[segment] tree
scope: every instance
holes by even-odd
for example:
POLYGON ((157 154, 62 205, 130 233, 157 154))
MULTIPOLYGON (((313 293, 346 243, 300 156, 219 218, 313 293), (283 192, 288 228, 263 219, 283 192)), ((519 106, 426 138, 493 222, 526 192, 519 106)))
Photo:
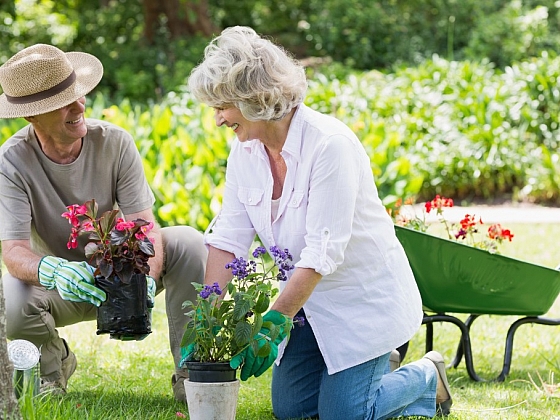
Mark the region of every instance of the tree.
MULTIPOLYGON (((21 415, 18 403, 15 397, 12 380, 13 370, 13 366, 8 356, 6 336, 6 326, 5 303, 3 293, 3 284, 0 279, 0 420, 8 419, 12 420, 17 419, 21 419, 21 415)), ((0 278, 1 276, 1 268, 0 270, 0 278)))
POLYGON ((149 44, 154 42, 156 32, 161 25, 162 18, 165 25, 172 39, 176 39, 195 35, 212 36, 216 29, 210 18, 209 13, 208 0, 143 0, 144 22, 145 24, 144 35, 149 44))

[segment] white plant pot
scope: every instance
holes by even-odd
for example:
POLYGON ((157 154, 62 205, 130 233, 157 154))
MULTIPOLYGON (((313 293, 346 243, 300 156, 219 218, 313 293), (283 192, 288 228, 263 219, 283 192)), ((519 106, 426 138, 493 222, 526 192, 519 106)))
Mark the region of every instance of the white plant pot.
POLYGON ((229 382, 204 383, 200 382, 192 382, 186 379, 184 382, 190 420, 234 420, 236 415, 236 411, 238 395, 240 384, 239 380, 229 382))

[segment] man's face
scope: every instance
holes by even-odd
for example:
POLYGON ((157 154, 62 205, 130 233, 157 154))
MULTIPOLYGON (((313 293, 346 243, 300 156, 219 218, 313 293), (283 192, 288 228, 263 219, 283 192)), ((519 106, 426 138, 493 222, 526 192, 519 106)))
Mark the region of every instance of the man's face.
POLYGON ((82 97, 72 103, 62 108, 43 114, 28 118, 28 120, 33 123, 34 129, 41 138, 48 138, 57 143, 70 144, 84 137, 87 133, 87 129, 84 118, 85 105, 86 99, 82 97))

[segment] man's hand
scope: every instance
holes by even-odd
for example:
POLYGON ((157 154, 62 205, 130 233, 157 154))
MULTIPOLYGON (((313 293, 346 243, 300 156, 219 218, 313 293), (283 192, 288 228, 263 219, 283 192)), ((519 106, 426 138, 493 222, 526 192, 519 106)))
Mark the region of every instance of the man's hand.
POLYGON ((65 300, 75 302, 87 302, 99 307, 102 302, 106 300, 106 293, 102 290, 94 285, 95 282, 93 274, 95 269, 85 262, 71 262, 62 258, 51 256, 44 256, 39 263, 38 275, 40 284, 50 290, 56 288, 60 296, 65 300))
POLYGON ((293 323, 292 319, 275 310, 271 310, 263 316, 263 325, 260 331, 255 337, 257 341, 258 349, 255 354, 252 346, 248 347, 240 353, 232 358, 230 362, 230 366, 235 369, 242 365, 241 372, 241 379, 246 380, 252 376, 258 377, 264 373, 274 362, 278 354, 278 346, 286 337, 292 327, 293 323))

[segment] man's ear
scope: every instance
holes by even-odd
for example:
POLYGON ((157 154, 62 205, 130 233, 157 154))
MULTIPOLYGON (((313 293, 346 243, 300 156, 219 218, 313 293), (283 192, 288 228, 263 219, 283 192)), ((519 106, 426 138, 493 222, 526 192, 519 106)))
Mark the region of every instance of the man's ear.
POLYGON ((34 119, 34 117, 24 117, 24 118, 27 122, 32 123, 34 119))

